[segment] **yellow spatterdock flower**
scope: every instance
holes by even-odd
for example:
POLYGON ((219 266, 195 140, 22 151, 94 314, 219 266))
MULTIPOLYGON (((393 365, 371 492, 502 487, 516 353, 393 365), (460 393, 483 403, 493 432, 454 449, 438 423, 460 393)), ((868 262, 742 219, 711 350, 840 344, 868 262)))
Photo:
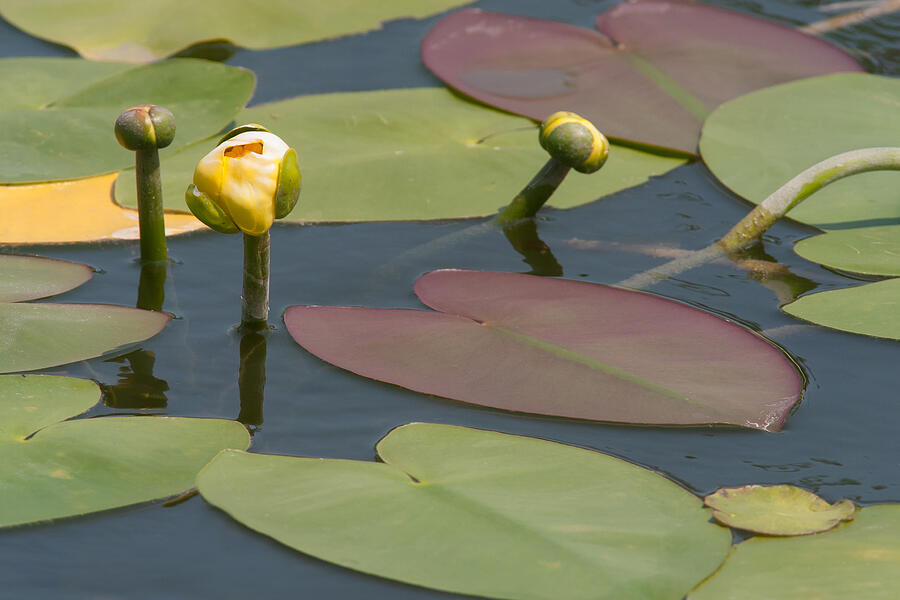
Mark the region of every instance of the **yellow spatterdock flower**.
POLYGON ((245 125, 229 132, 212 151, 200 160, 185 196, 188 206, 197 218, 213 229, 225 233, 241 232, 257 237, 268 231, 275 219, 284 217, 294 208, 300 191, 300 174, 296 152, 277 136, 256 125, 245 125))

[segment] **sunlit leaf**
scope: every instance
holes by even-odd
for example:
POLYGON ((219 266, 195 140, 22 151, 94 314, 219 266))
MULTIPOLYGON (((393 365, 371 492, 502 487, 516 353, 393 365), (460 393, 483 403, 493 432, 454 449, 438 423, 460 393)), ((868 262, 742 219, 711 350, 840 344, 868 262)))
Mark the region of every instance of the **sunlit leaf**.
POLYGON ((38 257, 0 254, 0 302, 15 302, 42 298, 58 294, 80 286, 91 278, 93 271, 88 265, 61 260, 38 257))
MULTIPOLYGON (((4 215, 0 222, 0 243, 10 245, 71 243, 139 238, 137 209, 126 209, 119 206, 112 200, 112 190, 117 174, 111 174, 83 179, 27 185, 0 185, 0 211, 4 215)), ((168 213, 165 217, 167 235, 175 235, 206 228, 192 215, 168 213)), ((127 171, 130 180, 121 184, 135 186, 133 171, 127 171)))
POLYGON ((686 305, 649 294, 596 284, 515 274, 449 270, 432 272, 417 280, 414 291, 425 304, 441 312, 340 307, 292 306, 283 315, 287 328, 297 342, 319 358, 359 374, 419 391, 481 405, 516 411, 607 421, 655 424, 721 423, 777 431, 800 395, 802 382, 796 367, 777 347, 745 328, 686 305))
POLYGON ((107 417, 59 422, 84 412, 100 398, 100 388, 93 382, 72 378, 36 375, 0 375, 0 502, 0 528, 105 510, 174 495, 191 487, 196 473, 219 451, 226 448, 246 449, 249 445, 249 434, 239 423, 227 420, 156 417, 107 417))
MULTIPOLYGON (((700 148, 705 163, 729 189, 757 204, 800 172, 824 159, 846 151, 870 147, 895 146, 900 138, 900 79, 867 74, 847 73, 830 75, 786 84, 755 92, 726 103, 712 113, 704 125, 700 148)), ((822 228, 891 224, 900 221, 900 172, 875 172, 861 174, 836 182, 816 193, 788 213, 788 217, 822 228)))
POLYGON ((808 536, 787 538, 755 537, 740 543, 721 569, 688 596, 689 600, 756 600, 763 598, 774 600, 864 598, 868 600, 894 600, 900 586, 900 534, 900 505, 885 505, 861 508, 853 521, 826 532, 808 536))
POLYGON ((475 10, 458 11, 441 20, 428 34, 422 44, 423 62, 438 76, 454 88, 487 104, 537 119, 561 109, 577 112, 593 121, 607 136, 695 154, 702 120, 721 102, 760 88, 795 79, 839 71, 861 71, 861 67, 846 53, 822 40, 761 19, 699 3, 643 0, 622 3, 597 17, 599 33, 566 24, 475 10))
POLYGON ((540 440, 453 426, 416 423, 395 429, 376 446, 382 463, 258 455, 226 450, 200 473, 197 483, 204 498, 249 527, 307 554, 353 569, 422 586, 491 598, 528 599, 578 599, 679 598, 695 583, 715 569, 728 552, 731 536, 727 530, 709 523, 709 513, 691 493, 655 473, 607 455, 540 440))
POLYGON ((724 525, 768 535, 783 536, 804 535, 829 530, 844 520, 852 520, 856 509, 852 501, 844 499, 832 505, 810 491, 790 485, 778 485, 772 486, 748 485, 737 488, 722 488, 704 498, 705 504, 714 510, 713 517, 724 525))
POLYGON ((897 307, 900 302, 900 278, 863 285, 851 288, 827 291, 808 295, 782 307, 785 312, 810 322, 832 328, 859 334, 900 340, 900 312, 897 307))
POLYGON ((96 0, 88 3, 63 0, 34 2, 29 0, 5 0, 0 6, 0 14, 13 25, 35 36, 72 47, 86 58, 94 60, 119 60, 133 62, 151 62, 165 57, 196 43, 214 40, 227 40, 241 46, 256 49, 293 45, 376 29, 386 20, 409 17, 420 18, 469 3, 474 0, 381 0, 374 2, 351 0, 332 0, 325 2, 310 0, 267 0, 264 8, 258 3, 235 0, 216 0, 214 5, 208 2, 176 2, 172 0, 143 0, 138 7, 115 0, 96 0))
MULTIPOLYGON (((78 59, 50 58, 0 59, 0 78, 4 83, 0 96, 0 182, 17 183, 71 179, 112 172, 134 164, 134 154, 118 145, 113 133, 113 123, 124 109, 141 104, 159 104, 174 112, 177 131, 171 150, 214 134, 226 126, 249 99, 254 87, 254 75, 249 71, 203 60, 179 59, 138 67, 122 64, 95 63, 78 59)), ((128 10, 133 19, 134 7, 128 4, 128 10)))
MULTIPOLYGON (((539 145, 537 129, 531 121, 501 113, 464 100, 443 89, 424 88, 368 92, 315 95, 245 109, 236 119, 265 125, 298 151, 304 186, 297 207, 285 220, 304 221, 372 221, 436 219, 492 215, 511 200, 549 158, 539 145)), ((548 203, 560 209, 576 206, 638 184, 683 164, 683 160, 656 156, 621 147, 613 147, 607 164, 595 175, 570 174, 548 203)), ((184 191, 192 179, 197 162, 216 145, 213 139, 196 145, 162 162, 166 207, 185 210, 184 191)), ((127 174, 115 188, 116 200, 126 206, 136 206, 134 187, 124 184, 127 174)))
POLYGON ((0 373, 33 370, 92 358, 147 339, 163 329, 170 319, 169 314, 119 306, 88 304, 16 303, 0 303, 0 364, 0 373))
POLYGON ((801 256, 811 261, 819 263, 831 268, 865 274, 889 276, 900 276, 900 225, 866 227, 835 231, 805 239, 795 245, 794 250, 801 256))

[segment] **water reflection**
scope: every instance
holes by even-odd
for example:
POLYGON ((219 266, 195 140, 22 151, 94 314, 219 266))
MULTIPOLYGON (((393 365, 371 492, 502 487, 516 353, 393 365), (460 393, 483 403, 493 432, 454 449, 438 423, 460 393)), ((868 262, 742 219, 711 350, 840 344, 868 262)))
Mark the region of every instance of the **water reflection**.
POLYGON ((156 356, 153 351, 136 350, 127 354, 106 360, 105 362, 123 363, 119 370, 119 382, 114 385, 105 386, 104 403, 111 408, 128 409, 163 409, 167 407, 167 397, 164 393, 170 389, 167 382, 154 376, 153 372, 156 356), (128 366, 123 365, 127 362, 128 366))
MULTIPOLYGON (((155 352, 140 349, 104 361, 124 364, 119 370, 119 380, 117 384, 105 386, 104 403, 111 408, 128 409, 165 409, 168 401, 165 392, 169 390, 168 382, 154 376, 153 371, 156 359, 155 352)), ((164 289, 168 266, 168 262, 148 262, 141 265, 136 307, 147 310, 161 311, 165 295, 164 289)))
POLYGON ((507 239, 515 250, 524 257, 524 261, 533 269, 528 274, 546 276, 563 276, 563 267, 559 264, 548 245, 539 238, 537 232, 537 224, 534 219, 525 219, 510 224, 503 227, 503 231, 507 239))
POLYGON ((263 421, 264 390, 266 382, 266 364, 267 342, 264 333, 256 332, 244 332, 241 338, 240 345, 240 362, 238 378, 238 383, 240 399, 240 412, 236 420, 245 425, 252 435, 261 428, 263 421))
POLYGON ((775 295, 780 306, 793 301, 803 294, 816 288, 818 284, 811 280, 793 273, 784 265, 777 263, 773 257, 766 253, 761 241, 738 252, 727 255, 730 260, 747 271, 750 278, 769 288, 775 295))

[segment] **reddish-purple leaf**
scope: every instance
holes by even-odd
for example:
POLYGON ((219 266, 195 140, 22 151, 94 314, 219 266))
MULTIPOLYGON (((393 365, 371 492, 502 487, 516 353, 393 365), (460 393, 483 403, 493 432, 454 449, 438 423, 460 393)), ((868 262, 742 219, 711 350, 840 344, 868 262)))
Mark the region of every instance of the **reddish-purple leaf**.
POLYGON ((590 283, 506 273, 444 270, 428 273, 416 282, 415 291, 424 304, 443 312, 345 307, 292 306, 283 315, 288 331, 299 344, 323 360, 359 374, 419 391, 467 402, 514 411, 606 421, 654 424, 693 424, 720 423, 777 431, 799 397, 803 382, 796 368, 781 350, 753 332, 698 309, 654 295, 590 283))
POLYGON ((447 84, 476 99, 505 110, 539 120, 558 110, 574 111, 593 121, 602 132, 615 139, 695 154, 702 119, 720 103, 756 89, 796 79, 840 71, 863 71, 847 53, 822 40, 758 18, 700 4, 658 0, 630 1, 617 6, 597 17, 599 33, 560 23, 470 9, 457 12, 437 22, 421 44, 424 64, 447 84))

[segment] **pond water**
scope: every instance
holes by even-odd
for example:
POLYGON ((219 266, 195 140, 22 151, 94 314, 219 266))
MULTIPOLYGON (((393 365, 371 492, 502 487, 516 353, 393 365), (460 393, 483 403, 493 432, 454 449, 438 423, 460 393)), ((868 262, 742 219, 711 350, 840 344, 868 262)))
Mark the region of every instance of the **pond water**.
MULTIPOLYGON (((656 284, 650 290, 744 323, 783 345, 809 378, 802 402, 779 434, 722 427, 660 428, 613 425, 508 413, 424 395, 359 377, 318 360, 293 342, 280 320, 281 311, 293 304, 335 304, 422 308, 411 289, 416 278, 433 269, 446 267, 518 272, 534 270, 497 229, 433 251, 421 247, 433 239, 470 227, 474 221, 300 226, 276 225, 272 232, 272 331, 265 335, 265 393, 237 386, 241 339, 231 327, 239 318, 241 244, 238 237, 205 232, 169 239, 170 254, 175 260, 166 282, 164 308, 178 317, 161 333, 128 354, 44 370, 48 373, 95 379, 106 388, 104 402, 90 412, 238 418, 254 431, 252 450, 263 453, 372 460, 374 444, 392 428, 413 421, 450 423, 549 439, 607 452, 661 472, 699 494, 734 485, 793 483, 833 501, 847 497, 862 505, 900 501, 900 411, 895 368, 900 362, 900 344, 806 325, 778 310, 790 291, 822 291, 860 283, 796 257, 791 246, 816 230, 787 221, 774 226, 755 253, 781 265, 786 271, 765 280, 731 262, 712 263, 656 284)), ((17 528, 0 534, 0 596, 36 598, 157 599, 286 597, 420 599, 454 596, 363 575, 299 554, 244 528, 197 497, 169 509, 155 503, 42 525, 17 528)), ((718 238, 747 211, 747 203, 726 191, 700 163, 693 163, 637 187, 574 210, 543 210, 536 229, 567 278, 612 284, 664 261, 646 248, 700 249, 718 238)), ((318 92, 440 85, 418 62, 418 42, 435 20, 394 22, 379 32, 283 50, 235 53, 227 62, 252 68, 260 79, 253 103, 318 92)), ((53 301, 135 304, 139 272, 136 243, 29 247, 15 251, 84 262, 99 270, 91 282, 53 301)), ((896 15, 828 35, 860 57, 871 71, 888 75, 900 71, 895 42, 900 20, 896 15)), ((613 2, 486 0, 476 6, 589 26, 594 15, 613 2)), ((725 1, 717 4, 801 25, 823 18, 816 1, 725 1)), ((69 55, 68 50, 38 41, 0 22, 0 52, 4 55, 69 55)), ((526 182, 513 181, 499 207, 526 182)))

